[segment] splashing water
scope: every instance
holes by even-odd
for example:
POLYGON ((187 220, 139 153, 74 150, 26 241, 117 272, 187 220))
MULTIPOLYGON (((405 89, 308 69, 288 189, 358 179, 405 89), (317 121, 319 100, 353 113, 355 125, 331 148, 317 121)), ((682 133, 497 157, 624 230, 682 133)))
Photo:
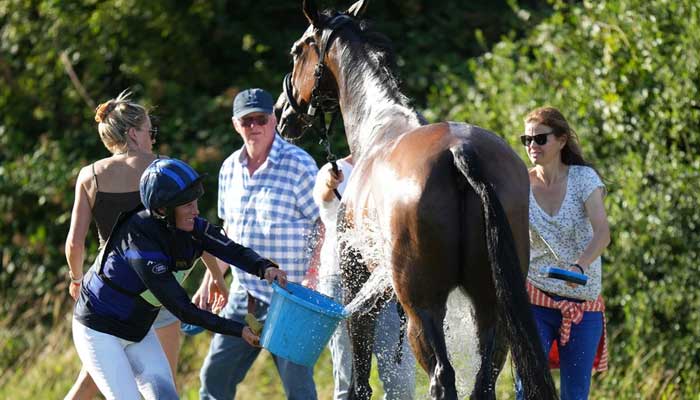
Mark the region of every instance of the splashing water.
MULTIPOLYGON (((321 232, 321 228, 322 224, 320 220, 315 224, 313 225, 306 236, 305 241, 303 252, 304 256, 310 263, 312 259, 317 246, 322 238, 321 232)), ((323 257, 319 260, 323 263, 323 257)))
POLYGON ((371 219, 367 219, 361 228, 351 228, 339 234, 337 243, 342 243, 346 246, 351 247, 358 251, 362 261, 372 271, 368 280, 354 298, 344 307, 348 313, 367 312, 379 301, 380 297, 389 290, 393 291, 390 261, 391 260, 390 243, 383 236, 378 224, 371 219))
MULTIPOLYGON (((443 325, 449 360, 455 371, 457 391, 460 398, 464 398, 472 392, 476 377, 481 361, 478 349, 478 339, 471 301, 467 297, 459 287, 450 293, 446 305, 446 315, 443 325)), ((344 241, 346 245, 358 250, 363 261, 373 269, 369 279, 363 286, 355 298, 346 305, 345 309, 348 313, 365 312, 372 308, 379 296, 389 290, 393 290, 390 241, 383 237, 378 223, 368 223, 374 218, 364 219, 361 229, 349 229, 345 232, 339 233, 338 242, 344 241)))
POLYGON ((470 394, 475 383, 475 378, 480 366, 481 361, 478 349, 478 339, 471 301, 465 295, 461 289, 457 288, 450 293, 447 302, 447 313, 443 324, 449 360, 455 371, 456 384, 459 398, 464 398, 470 394))
POLYGON ((376 304, 383 293, 392 288, 391 271, 386 266, 382 266, 375 269, 368 280, 363 286, 352 301, 345 306, 345 311, 349 314, 358 312, 362 313, 367 312, 376 304))

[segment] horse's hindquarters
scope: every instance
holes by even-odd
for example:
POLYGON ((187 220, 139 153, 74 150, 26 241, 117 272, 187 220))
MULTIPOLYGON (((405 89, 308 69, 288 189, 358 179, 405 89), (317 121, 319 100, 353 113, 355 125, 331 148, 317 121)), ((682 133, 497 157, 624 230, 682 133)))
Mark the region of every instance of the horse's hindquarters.
MULTIPOLYGON (((376 163, 373 176, 391 176, 397 181, 392 184, 401 189, 388 193, 383 189, 390 185, 383 181, 372 181, 372 194, 381 193, 382 202, 378 204, 391 214, 390 223, 395 287, 406 286, 404 282, 415 281, 415 286, 429 286, 437 297, 429 299, 414 294, 423 290, 408 285, 410 292, 405 295, 413 301, 442 302, 455 284, 462 284, 470 293, 475 286, 482 285, 484 293, 493 288, 484 237, 483 204, 463 175, 457 170, 452 149, 466 146, 478 157, 481 172, 495 190, 507 216, 514 238, 521 267, 526 271, 529 255, 528 222, 528 204, 529 184, 526 167, 517 155, 501 138, 480 128, 464 124, 443 123, 424 126, 401 136, 385 160, 376 163), (378 169, 392 172, 376 173, 378 169)), ((496 296, 492 290, 488 296, 496 296)))

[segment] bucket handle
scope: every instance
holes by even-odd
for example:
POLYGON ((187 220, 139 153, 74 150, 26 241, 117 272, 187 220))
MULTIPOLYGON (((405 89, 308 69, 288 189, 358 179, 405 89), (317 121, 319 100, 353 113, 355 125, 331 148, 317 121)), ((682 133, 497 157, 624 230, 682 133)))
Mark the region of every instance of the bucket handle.
POLYGON ((277 281, 277 279, 274 279, 271 285, 274 287, 280 288, 280 289, 285 291, 290 294, 293 294, 291 290, 290 290, 285 287, 280 286, 277 281))
MULTIPOLYGON (((272 286, 280 288, 280 289, 285 291, 291 295, 293 295, 293 292, 285 287, 282 287, 278 284, 276 279, 272 282, 272 286)), ((332 297, 320 292, 314 290, 317 294, 335 302, 335 301, 332 297)), ((299 285, 303 287, 301 284, 297 284, 299 285)), ((314 289, 311 289, 307 288, 307 289, 312 290, 314 289)))

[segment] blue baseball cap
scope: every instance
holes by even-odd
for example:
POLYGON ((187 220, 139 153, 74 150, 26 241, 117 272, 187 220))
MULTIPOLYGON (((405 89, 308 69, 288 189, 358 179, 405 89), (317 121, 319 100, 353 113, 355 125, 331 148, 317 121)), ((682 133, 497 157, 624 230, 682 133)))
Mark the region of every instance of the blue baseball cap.
POLYGON ((274 102, 271 95, 265 90, 257 88, 253 88, 239 92, 234 99, 233 104, 233 118, 240 118, 248 114, 255 112, 259 112, 267 114, 271 114, 273 110, 273 106, 274 102))

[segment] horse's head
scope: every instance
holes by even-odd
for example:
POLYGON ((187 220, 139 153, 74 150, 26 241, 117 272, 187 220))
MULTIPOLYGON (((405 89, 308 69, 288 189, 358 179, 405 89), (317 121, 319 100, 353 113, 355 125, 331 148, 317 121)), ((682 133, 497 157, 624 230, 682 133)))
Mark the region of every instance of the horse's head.
POLYGON ((327 62, 330 48, 338 30, 344 25, 364 13, 367 6, 368 0, 359 0, 344 13, 330 12, 321 13, 313 0, 303 0, 303 11, 310 25, 301 37, 292 46, 291 53, 293 60, 293 69, 284 79, 283 92, 275 106, 278 113, 278 131, 287 138, 295 139, 301 136, 305 130, 313 125, 314 119, 323 114, 316 111, 334 111, 338 106, 338 87, 334 77, 335 72, 327 62))

